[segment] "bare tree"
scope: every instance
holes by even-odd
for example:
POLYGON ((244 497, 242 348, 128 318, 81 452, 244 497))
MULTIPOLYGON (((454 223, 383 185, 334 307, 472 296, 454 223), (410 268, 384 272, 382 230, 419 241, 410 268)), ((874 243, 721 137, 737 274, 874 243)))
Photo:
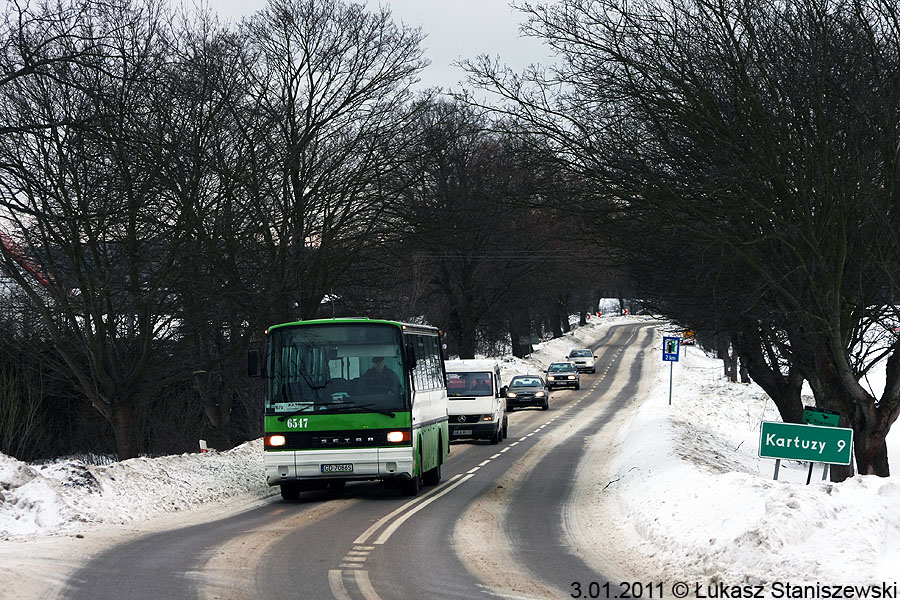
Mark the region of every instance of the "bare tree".
POLYGON ((234 399, 239 395, 238 384, 242 379, 240 364, 249 338, 263 330, 265 311, 260 311, 261 294, 257 294, 255 282, 264 263, 258 242, 266 225, 258 220, 252 206, 254 176, 240 126, 247 100, 243 66, 246 55, 241 39, 208 13, 179 19, 168 52, 167 85, 154 99, 160 114, 152 145, 167 193, 176 206, 177 222, 173 223, 185 243, 170 290, 177 299, 177 347, 189 366, 180 374, 191 379, 203 406, 207 427, 194 433, 208 440, 210 447, 222 450, 232 447, 230 425, 234 399))
MULTIPOLYGON (((855 430, 855 456, 860 473, 889 475, 884 437, 900 412, 900 358, 896 338, 886 342, 887 386, 877 398, 859 382, 870 361, 860 361, 863 324, 891 306, 898 290, 887 286, 900 266, 896 261, 897 123, 900 94, 898 10, 895 2, 876 0, 803 1, 779 5, 755 0, 728 1, 680 0, 671 3, 568 0, 553 6, 522 6, 530 18, 527 32, 544 38, 561 53, 558 68, 517 77, 484 60, 469 67, 476 81, 509 99, 508 110, 549 136, 572 168, 592 179, 601 195, 622 210, 619 219, 655 217, 659 224, 718 253, 708 256, 719 272, 727 265, 751 281, 768 313, 754 314, 764 327, 783 332, 772 340, 789 340, 777 349, 811 384, 819 405, 841 411, 843 421, 855 430)), ((834 469, 833 477, 845 478, 852 470, 834 469)), ((697 265, 689 265, 683 274, 697 274, 697 265)))
POLYGON ((389 198, 381 187, 410 133, 410 85, 423 65, 420 31, 396 25, 387 9, 370 12, 362 5, 335 0, 273 0, 246 23, 243 31, 250 49, 246 85, 252 100, 241 126, 254 155, 255 176, 259 178, 254 201, 258 220, 267 225, 261 235, 269 267, 263 275, 272 304, 269 315, 275 321, 315 317, 326 293, 347 280, 350 269, 381 224, 383 207, 389 198))
MULTIPOLYGON (((160 107, 152 101, 166 83, 165 13, 153 0, 141 5, 127 1, 86 6, 74 16, 67 34, 50 41, 25 37, 47 54, 70 55, 69 45, 81 43, 94 49, 76 61, 56 61, 3 86, 2 106, 9 122, 43 126, 13 128, 0 138, 0 225, 10 239, 2 251, 3 269, 27 294, 40 313, 49 336, 85 397, 112 426, 120 458, 136 457, 142 442, 135 437, 136 411, 167 379, 153 368, 160 349, 172 340, 175 311, 171 291, 183 237, 179 234, 177 206, 172 203, 151 148, 160 107)), ((38 13, 36 21, 55 18, 38 13)))
POLYGON ((512 136, 493 130, 489 118, 460 102, 439 101, 427 104, 421 116, 419 137, 408 149, 409 160, 402 195, 392 209, 402 241, 396 246, 397 262, 410 273, 421 272, 425 279, 420 312, 445 326, 454 350, 463 358, 473 358, 488 328, 493 326, 495 338, 501 331, 505 339, 508 329, 502 326, 510 314, 523 310, 523 297, 531 304, 550 288, 540 285, 522 286, 545 264, 555 223, 539 206, 542 167, 512 136))

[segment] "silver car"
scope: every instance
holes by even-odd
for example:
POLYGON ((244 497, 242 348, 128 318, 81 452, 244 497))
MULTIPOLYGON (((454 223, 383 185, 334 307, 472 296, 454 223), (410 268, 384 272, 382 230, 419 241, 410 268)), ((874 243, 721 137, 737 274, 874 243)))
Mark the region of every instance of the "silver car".
POLYGON ((572 349, 566 359, 575 364, 576 368, 580 371, 596 373, 596 368, 595 363, 596 355, 589 349, 572 349))

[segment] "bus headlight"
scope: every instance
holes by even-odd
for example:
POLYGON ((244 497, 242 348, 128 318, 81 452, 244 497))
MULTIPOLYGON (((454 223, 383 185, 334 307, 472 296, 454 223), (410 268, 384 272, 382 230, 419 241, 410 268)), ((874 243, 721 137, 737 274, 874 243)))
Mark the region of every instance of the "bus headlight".
POLYGON ((393 443, 397 443, 408 442, 411 440, 410 431, 391 431, 387 433, 387 441, 393 443))

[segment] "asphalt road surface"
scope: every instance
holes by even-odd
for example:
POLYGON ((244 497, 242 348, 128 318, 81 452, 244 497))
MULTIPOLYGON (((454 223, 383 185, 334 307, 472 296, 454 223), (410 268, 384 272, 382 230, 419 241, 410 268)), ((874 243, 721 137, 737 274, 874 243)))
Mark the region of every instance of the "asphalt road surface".
POLYGON ((607 581, 608 568, 577 541, 603 535, 602 526, 595 531, 572 531, 572 504, 586 499, 574 497, 576 480, 602 465, 582 463, 587 445, 597 436, 612 436, 624 413, 634 407, 642 375, 643 353, 653 342, 654 324, 641 322, 613 327, 596 344, 597 374, 583 374, 581 390, 553 391, 550 410, 523 409, 510 414, 508 438, 498 445, 469 441, 453 442, 440 485, 425 488, 413 499, 373 482, 350 483, 343 489, 302 494, 299 502, 288 503, 275 496, 269 503, 221 520, 144 536, 100 553, 71 575, 60 596, 78 600, 117 599, 280 599, 394 600, 432 598, 571 598, 607 581))

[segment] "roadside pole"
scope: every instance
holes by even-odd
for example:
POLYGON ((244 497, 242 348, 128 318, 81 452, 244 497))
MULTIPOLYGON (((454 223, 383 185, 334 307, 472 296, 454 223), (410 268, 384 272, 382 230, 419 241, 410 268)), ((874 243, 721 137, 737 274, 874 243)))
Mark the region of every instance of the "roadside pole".
POLYGON ((672 403, 673 378, 674 361, 670 363, 670 382, 669 389, 668 404, 671 405, 672 403))
MULTIPOLYGON (((811 406, 804 406, 803 419, 803 423, 822 426, 839 427, 840 415, 838 412, 811 406)), ((826 480, 829 470, 829 463, 823 463, 823 470, 822 481, 826 480)), ((814 462, 810 462, 807 480, 807 486, 811 481, 814 462)))
POLYGON ((662 357, 663 361, 670 362, 670 375, 669 398, 668 405, 672 404, 673 375, 674 365, 679 359, 679 353, 681 338, 679 337, 663 337, 663 352, 662 357))

